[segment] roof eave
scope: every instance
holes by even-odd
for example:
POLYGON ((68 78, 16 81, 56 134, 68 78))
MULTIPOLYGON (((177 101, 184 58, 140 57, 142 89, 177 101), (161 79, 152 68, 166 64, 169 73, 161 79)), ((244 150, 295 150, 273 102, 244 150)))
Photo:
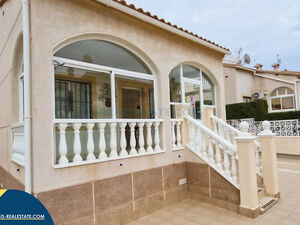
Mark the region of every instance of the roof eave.
POLYGON ((206 41, 196 37, 190 34, 171 26, 153 18, 121 4, 113 1, 111 0, 96 0, 96 1, 113 8, 117 10, 125 13, 137 18, 141 20, 168 31, 197 43, 224 54, 229 54, 230 52, 229 50, 215 45, 206 41))

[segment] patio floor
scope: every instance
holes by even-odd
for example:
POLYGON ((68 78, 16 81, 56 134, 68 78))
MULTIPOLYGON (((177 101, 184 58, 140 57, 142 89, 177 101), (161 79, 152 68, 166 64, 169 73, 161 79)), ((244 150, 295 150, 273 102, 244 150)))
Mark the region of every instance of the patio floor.
POLYGON ((278 169, 281 195, 281 199, 278 203, 265 213, 254 219, 245 217, 233 212, 204 203, 192 200, 186 200, 163 209, 156 212, 133 222, 127 225, 248 225, 252 224, 263 225, 300 225, 300 159, 284 159, 280 158, 278 161, 278 169))

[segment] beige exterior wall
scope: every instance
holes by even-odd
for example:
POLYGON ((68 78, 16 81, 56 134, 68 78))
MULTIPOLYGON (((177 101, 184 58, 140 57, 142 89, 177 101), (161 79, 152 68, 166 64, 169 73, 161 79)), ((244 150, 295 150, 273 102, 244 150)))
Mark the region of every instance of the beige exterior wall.
MULTIPOLYGON (((129 49, 143 59, 153 71, 156 77, 159 109, 169 109, 169 81, 168 76, 171 70, 181 63, 191 64, 205 71, 214 82, 216 87, 217 113, 219 117, 225 118, 225 108, 223 68, 222 59, 224 55, 183 38, 143 22, 93 1, 88 1, 55 0, 51 1, 41 0, 31 0, 32 64, 32 116, 33 192, 37 193, 88 182, 95 180, 116 176, 142 170, 187 161, 186 151, 171 152, 170 125, 170 119, 168 115, 163 114, 158 117, 165 119, 163 143, 166 153, 150 156, 140 157, 61 169, 53 169, 53 113, 54 73, 53 66, 51 62, 53 53, 63 46, 76 40, 92 38, 107 40, 117 43, 129 49), (122 161, 123 166, 119 167, 122 161)), ((2 30, 0 37, 0 43, 2 50, 0 61, 0 99, 1 105, 8 106, 0 110, 0 166, 24 183, 23 169, 17 173, 17 166, 10 161, 11 143, 11 134, 10 125, 18 121, 18 82, 16 78, 14 51, 17 41, 22 29, 22 22, 21 1, 9 0, 2 7, 6 12, 5 16, 1 18, 0 23, 2 30)))
POLYGON ((281 154, 296 155, 300 156, 300 147, 299 149, 300 143, 300 137, 275 137, 275 142, 276 150, 277 154, 281 154))
POLYGON ((0 25, 1 29, 0 38, 0 103, 1 107, 0 112, 0 166, 15 177, 19 181, 23 183, 24 181, 24 173, 23 168, 11 162, 11 124, 19 122, 18 99, 18 89, 17 70, 16 65, 20 63, 20 56, 19 58, 21 38, 20 40, 22 28, 22 14, 21 5, 22 1, 16 1, 12 0, 6 2, 1 8, 0 25), (20 168, 20 172, 16 170, 20 168))
POLYGON ((270 96, 272 92, 276 89, 280 87, 287 87, 295 91, 296 100, 299 103, 299 97, 296 93, 300 93, 295 89, 295 85, 291 83, 297 81, 297 76, 287 75, 278 75, 263 73, 256 73, 259 75, 270 77, 270 79, 264 77, 256 76, 252 69, 242 68, 232 66, 228 66, 224 65, 225 87, 225 96, 226 96, 225 100, 226 104, 231 104, 243 102, 243 96, 247 96, 251 97, 254 91, 263 91, 268 94, 265 97, 270 106, 270 96), (273 79, 279 79, 283 81, 275 80, 273 79))

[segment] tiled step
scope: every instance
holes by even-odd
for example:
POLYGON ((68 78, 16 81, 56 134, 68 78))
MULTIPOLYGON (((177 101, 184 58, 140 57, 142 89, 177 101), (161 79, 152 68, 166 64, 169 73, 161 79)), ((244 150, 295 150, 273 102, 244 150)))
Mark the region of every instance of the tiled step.
POLYGON ((260 214, 262 214, 266 212, 268 210, 274 205, 278 202, 278 198, 268 197, 267 196, 263 197, 263 198, 259 200, 260 212, 260 214))

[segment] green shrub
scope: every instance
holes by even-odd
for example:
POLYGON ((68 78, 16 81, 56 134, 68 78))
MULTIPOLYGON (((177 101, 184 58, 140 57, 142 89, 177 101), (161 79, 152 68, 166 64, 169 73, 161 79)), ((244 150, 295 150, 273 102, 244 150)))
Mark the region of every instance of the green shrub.
POLYGON ((227 119, 236 119, 251 118, 255 118, 255 120, 262 120, 267 112, 268 108, 267 102, 264 100, 254 100, 254 101, 243 103, 232 104, 226 105, 226 115, 227 119))
POLYGON ((278 113, 268 113, 268 108, 267 101, 265 100, 254 100, 254 101, 243 103, 232 104, 226 105, 226 117, 228 120, 235 119, 253 118, 257 121, 270 120, 284 120, 299 119, 300 121, 300 111, 276 112, 278 113))

